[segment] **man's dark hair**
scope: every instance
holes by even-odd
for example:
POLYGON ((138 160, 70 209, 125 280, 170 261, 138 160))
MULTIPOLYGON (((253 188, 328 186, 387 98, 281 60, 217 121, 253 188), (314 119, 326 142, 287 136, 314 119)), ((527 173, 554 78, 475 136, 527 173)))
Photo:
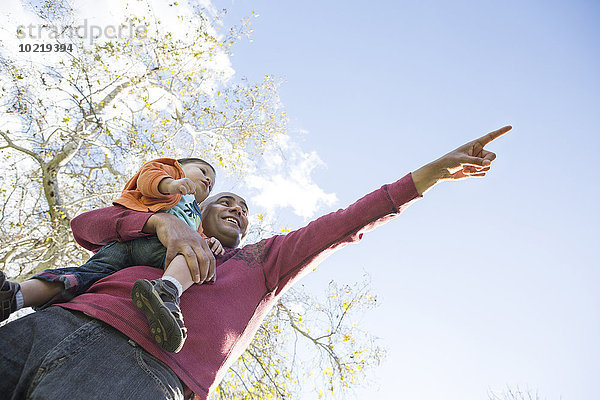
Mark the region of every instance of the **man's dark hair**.
POLYGON ((184 158, 176 160, 182 165, 183 165, 187 163, 195 163, 199 162, 205 164, 210 167, 215 175, 216 175, 216 171, 214 167, 211 164, 204 160, 199 158, 184 158))

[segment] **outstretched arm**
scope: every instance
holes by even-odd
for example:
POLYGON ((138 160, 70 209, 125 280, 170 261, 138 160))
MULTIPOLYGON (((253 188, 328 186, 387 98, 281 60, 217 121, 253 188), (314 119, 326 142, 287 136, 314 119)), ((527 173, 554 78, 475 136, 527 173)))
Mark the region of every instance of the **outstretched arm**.
POLYGON ((257 244, 258 248, 254 253, 263 254, 263 264, 266 275, 268 288, 278 294, 282 292, 305 273, 315 268, 318 263, 334 251, 349 243, 359 242, 363 234, 392 219, 398 215, 415 200, 436 184, 445 180, 456 180, 474 176, 483 176, 490 169, 491 163, 495 158, 495 154, 484 149, 485 145, 511 129, 507 126, 468 143, 407 175, 396 182, 383 187, 365 196, 346 208, 323 216, 303 227, 286 235, 276 236, 257 244))

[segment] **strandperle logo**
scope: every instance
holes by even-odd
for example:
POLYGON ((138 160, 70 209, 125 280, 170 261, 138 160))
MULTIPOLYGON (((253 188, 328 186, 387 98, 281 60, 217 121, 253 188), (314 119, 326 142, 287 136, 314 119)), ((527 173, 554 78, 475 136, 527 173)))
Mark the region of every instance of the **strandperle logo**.
POLYGON ((89 44, 93 44, 94 41, 100 38, 104 38, 108 40, 113 39, 133 38, 139 35, 143 36, 147 32, 145 24, 135 25, 130 21, 128 25, 122 24, 116 26, 112 25, 101 26, 92 24, 88 24, 88 20, 86 18, 81 25, 41 25, 37 24, 21 25, 17 26, 17 38, 22 39, 45 39, 61 41, 62 40, 75 38, 84 39, 89 39, 89 44))

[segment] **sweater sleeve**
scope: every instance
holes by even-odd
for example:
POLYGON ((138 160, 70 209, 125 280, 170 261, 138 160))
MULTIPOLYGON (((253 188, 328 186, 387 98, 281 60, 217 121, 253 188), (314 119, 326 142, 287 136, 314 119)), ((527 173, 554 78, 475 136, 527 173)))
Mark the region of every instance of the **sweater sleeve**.
POLYGON ((268 239, 263 242, 263 266, 267 288, 277 294, 282 292, 305 273, 313 269, 321 261, 334 251, 350 243, 358 242, 365 233, 397 216, 415 200, 421 197, 415 187, 412 176, 409 174, 392 184, 385 185, 360 199, 346 208, 323 216, 313 221, 306 226, 295 231, 268 239))
POLYGON ((143 196, 154 198, 168 197, 169 195, 164 194, 159 191, 158 187, 161 181, 165 178, 181 179, 182 174, 174 164, 168 164, 164 161, 169 160, 175 162, 175 160, 165 159, 161 159, 157 160, 151 161, 143 165, 138 174, 137 183, 137 188, 143 196))
POLYGON ((144 226, 148 219, 154 213, 134 211, 118 206, 112 206, 86 212, 73 218, 71 222, 71 226, 74 238, 78 244, 87 249, 96 252, 103 246, 108 243, 115 241, 124 242, 149 235, 142 232, 144 226))

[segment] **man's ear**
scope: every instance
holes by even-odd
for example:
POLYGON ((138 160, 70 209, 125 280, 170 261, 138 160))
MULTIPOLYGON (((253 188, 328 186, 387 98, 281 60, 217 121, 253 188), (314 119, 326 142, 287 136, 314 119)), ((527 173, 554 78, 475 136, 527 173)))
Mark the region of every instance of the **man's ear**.
POLYGON ((199 205, 201 213, 204 214, 207 207, 210 203, 211 196, 199 204, 199 205))

